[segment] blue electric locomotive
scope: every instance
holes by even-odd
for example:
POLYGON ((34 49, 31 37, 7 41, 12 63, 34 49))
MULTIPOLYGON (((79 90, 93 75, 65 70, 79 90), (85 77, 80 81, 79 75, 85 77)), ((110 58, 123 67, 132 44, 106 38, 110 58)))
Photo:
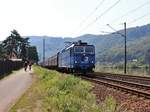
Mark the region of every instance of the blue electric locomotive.
POLYGON ((86 43, 84 43, 80 41, 76 42, 71 43, 68 47, 67 47, 60 52, 56 53, 58 54, 49 58, 48 59, 45 64, 45 67, 58 69, 59 70, 63 71, 78 72, 92 72, 94 67, 95 67, 95 49, 94 45, 89 45, 86 43))
POLYGON ((86 43, 84 43, 80 41, 76 42, 73 42, 70 46, 58 53, 58 68, 62 70, 67 70, 73 72, 89 72, 93 71, 93 69, 95 66, 95 49, 94 45, 89 45, 86 43))

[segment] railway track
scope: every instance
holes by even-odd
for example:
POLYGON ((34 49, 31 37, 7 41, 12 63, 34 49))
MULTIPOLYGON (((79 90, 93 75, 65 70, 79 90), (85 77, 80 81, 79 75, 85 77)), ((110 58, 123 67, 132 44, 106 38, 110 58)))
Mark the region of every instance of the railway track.
POLYGON ((136 76, 126 75, 118 74, 104 73, 96 72, 94 75, 94 76, 99 77, 105 77, 115 79, 127 81, 140 83, 143 84, 150 84, 150 77, 136 76))
POLYGON ((82 78, 90 81, 95 83, 102 84, 106 86, 110 86, 109 87, 117 89, 123 91, 129 92, 129 93, 144 97, 150 99, 150 78, 148 77, 131 76, 129 76, 115 75, 115 76, 110 74, 106 75, 108 74, 99 75, 98 73, 95 73, 91 74, 86 75, 88 76, 83 76, 82 78))

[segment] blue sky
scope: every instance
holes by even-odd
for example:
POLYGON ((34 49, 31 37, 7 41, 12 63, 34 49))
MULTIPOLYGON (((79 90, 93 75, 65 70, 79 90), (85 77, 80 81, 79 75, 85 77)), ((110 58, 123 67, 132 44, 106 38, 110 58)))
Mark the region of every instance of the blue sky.
POLYGON ((51 36, 72 37, 76 37, 85 34, 101 34, 101 31, 114 32, 105 24, 109 24, 118 30, 123 28, 123 22, 127 22, 127 27, 139 26, 150 23, 150 0, 122 0, 114 7, 106 13, 100 18, 96 19, 98 17, 106 10, 111 6, 119 0, 0 0, 0 40, 4 40, 9 35, 11 30, 16 29, 22 36, 39 35, 39 36, 44 35, 51 36), (143 7, 142 7, 135 11, 128 13, 130 11, 140 6, 144 3, 143 7), (100 3, 103 3, 96 9, 94 8, 100 3), (136 21, 136 19, 143 16, 144 17, 136 21), (96 20, 96 22, 92 21, 96 20))

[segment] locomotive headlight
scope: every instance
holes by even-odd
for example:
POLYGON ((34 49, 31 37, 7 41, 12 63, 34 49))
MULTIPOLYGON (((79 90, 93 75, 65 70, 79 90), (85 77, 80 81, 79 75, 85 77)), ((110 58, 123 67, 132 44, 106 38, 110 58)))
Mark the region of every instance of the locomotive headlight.
POLYGON ((74 62, 77 63, 77 61, 74 62))

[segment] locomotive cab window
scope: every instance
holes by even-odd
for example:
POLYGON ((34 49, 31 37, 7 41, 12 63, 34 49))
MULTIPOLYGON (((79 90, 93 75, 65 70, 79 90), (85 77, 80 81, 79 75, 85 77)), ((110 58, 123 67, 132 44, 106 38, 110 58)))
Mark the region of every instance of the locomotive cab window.
POLYGON ((84 51, 84 47, 82 46, 77 46, 74 48, 74 52, 79 53, 83 53, 84 51))
POLYGON ((86 46, 85 48, 85 52, 88 53, 94 53, 94 47, 90 46, 86 46))

